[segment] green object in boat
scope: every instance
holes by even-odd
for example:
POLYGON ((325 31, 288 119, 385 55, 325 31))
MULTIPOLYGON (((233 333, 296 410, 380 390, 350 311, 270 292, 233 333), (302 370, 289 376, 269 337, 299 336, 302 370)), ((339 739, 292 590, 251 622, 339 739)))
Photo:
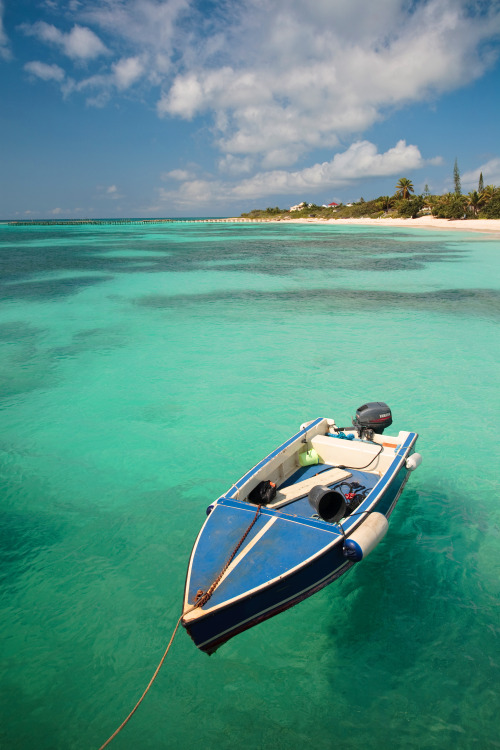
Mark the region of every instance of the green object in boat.
POLYGON ((299 454, 299 463, 301 467, 305 466, 314 465, 319 463, 319 457, 317 453, 314 449, 309 450, 303 453, 299 454))

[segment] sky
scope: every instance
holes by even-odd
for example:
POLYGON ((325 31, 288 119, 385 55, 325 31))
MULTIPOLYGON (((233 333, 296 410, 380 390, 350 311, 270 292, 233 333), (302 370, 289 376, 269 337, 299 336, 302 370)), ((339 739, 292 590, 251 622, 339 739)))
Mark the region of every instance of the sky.
POLYGON ((0 219, 128 217, 237 216, 254 208, 287 207, 304 200, 311 203, 350 202, 393 194, 400 177, 410 178, 418 194, 426 187, 434 194, 453 190, 453 169, 456 158, 464 192, 477 188, 480 171, 486 184, 500 185, 500 0, 186 0, 0 0, 0 219))

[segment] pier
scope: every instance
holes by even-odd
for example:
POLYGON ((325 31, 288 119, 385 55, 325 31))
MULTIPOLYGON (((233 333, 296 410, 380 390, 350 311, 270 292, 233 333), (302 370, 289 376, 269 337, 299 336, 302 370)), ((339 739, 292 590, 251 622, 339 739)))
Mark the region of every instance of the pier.
POLYGON ((271 221, 271 219, 226 218, 184 218, 176 219, 167 218, 163 219, 82 219, 54 220, 18 220, 5 222, 10 226, 82 226, 105 225, 141 225, 171 223, 250 223, 271 221))

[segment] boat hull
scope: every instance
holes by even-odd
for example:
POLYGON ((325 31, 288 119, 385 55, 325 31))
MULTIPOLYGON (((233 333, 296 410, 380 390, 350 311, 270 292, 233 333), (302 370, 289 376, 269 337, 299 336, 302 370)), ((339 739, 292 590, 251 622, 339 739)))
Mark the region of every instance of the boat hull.
MULTIPOLYGON (((406 467, 406 459, 414 449, 417 437, 416 433, 408 433, 408 437, 396 455, 389 469, 380 479, 356 514, 335 530, 328 523, 330 535, 327 542, 318 542, 318 549, 289 570, 257 585, 244 587, 242 580, 241 591, 224 601, 214 595, 215 603, 208 601, 200 607, 193 610, 195 603, 193 580, 195 579, 196 555, 202 556, 198 542, 203 535, 204 527, 193 549, 186 585, 185 612, 182 623, 198 648, 208 654, 212 654, 223 644, 238 634, 292 607, 325 587, 347 572, 357 563, 345 558, 344 549, 345 539, 361 526, 366 514, 375 512, 389 518, 398 500, 410 473, 406 467)), ((259 511, 262 516, 261 526, 269 525, 275 515, 279 515, 275 527, 289 523, 288 537, 293 544, 294 535, 298 529, 308 527, 308 534, 324 534, 326 524, 310 519, 286 517, 286 513, 263 508, 259 511)), ((248 504, 240 502, 228 494, 217 501, 229 512, 232 508, 235 514, 245 508, 248 520, 248 504)), ((205 531, 205 536, 210 536, 209 531, 205 531)))
POLYGON ((246 596, 238 601, 228 605, 216 613, 199 618, 188 625, 183 623, 197 647, 206 653, 212 654, 223 644, 240 633, 292 607, 321 590, 350 569, 355 563, 348 562, 343 556, 340 544, 335 549, 328 552, 320 559, 278 582, 270 585, 260 592, 246 596))

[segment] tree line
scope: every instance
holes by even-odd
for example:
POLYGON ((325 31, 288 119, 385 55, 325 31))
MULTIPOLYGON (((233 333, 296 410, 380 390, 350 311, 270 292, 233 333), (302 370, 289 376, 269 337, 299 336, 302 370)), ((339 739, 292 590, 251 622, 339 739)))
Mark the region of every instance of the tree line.
POLYGON ((303 201, 300 210, 292 212, 278 207, 269 207, 263 210, 256 209, 248 213, 243 213, 242 217, 261 218, 301 218, 305 217, 320 218, 380 218, 384 216, 396 218, 415 218, 425 215, 446 219, 500 219, 500 187, 490 184, 485 187, 482 172, 479 177, 477 189, 462 194, 461 179, 457 161, 455 160, 453 173, 454 191, 439 195, 433 195, 426 184, 422 194, 415 194, 414 185, 410 179, 401 176, 396 185, 394 195, 385 195, 366 202, 362 197, 358 202, 348 205, 341 204, 333 208, 321 206, 303 201))
POLYGON ((421 195, 413 195, 414 189, 412 182, 406 178, 401 178, 397 184, 395 195, 391 197, 384 196, 385 208, 394 207, 401 216, 410 216, 414 218, 423 212, 429 213, 436 218, 454 219, 471 218, 500 218, 500 188, 492 184, 485 186, 482 171, 479 177, 477 189, 472 190, 465 194, 462 193, 460 173, 456 159, 453 172, 454 191, 441 195, 432 195, 426 185, 421 195))

